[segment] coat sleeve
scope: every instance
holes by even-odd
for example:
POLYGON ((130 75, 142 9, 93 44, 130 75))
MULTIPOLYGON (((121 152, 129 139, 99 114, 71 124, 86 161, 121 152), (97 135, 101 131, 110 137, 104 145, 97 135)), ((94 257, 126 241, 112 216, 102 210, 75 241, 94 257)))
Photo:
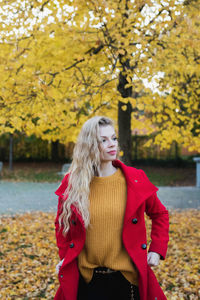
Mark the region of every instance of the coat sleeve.
MULTIPOLYGON (((151 231, 151 241, 150 246, 148 251, 151 252, 151 251, 160 254, 162 260, 163 259, 164 260, 166 256, 168 243, 169 239, 169 216, 168 211, 159 199, 156 192, 154 194, 149 197, 146 201, 146 213, 150 218, 152 222, 151 231)), ((143 176, 145 176, 147 180, 149 180, 145 174, 143 171, 143 176)))
POLYGON ((64 178, 60 186, 55 193, 58 195, 58 201, 57 212, 56 217, 54 222, 55 226, 56 243, 59 251, 59 256, 61 261, 65 256, 68 248, 69 248, 70 239, 70 232, 67 233, 66 236, 63 236, 63 228, 62 224, 60 228, 59 223, 59 217, 62 211, 63 201, 62 193, 63 193, 67 186, 66 179, 67 178, 64 178))

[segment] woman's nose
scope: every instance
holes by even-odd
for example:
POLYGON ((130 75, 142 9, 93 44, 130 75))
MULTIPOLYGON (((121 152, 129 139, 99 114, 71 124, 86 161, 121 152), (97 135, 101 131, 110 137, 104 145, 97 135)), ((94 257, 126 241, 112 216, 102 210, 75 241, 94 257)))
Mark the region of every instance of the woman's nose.
POLYGON ((108 144, 109 146, 113 146, 114 145, 114 141, 111 139, 112 140, 108 140, 108 144))

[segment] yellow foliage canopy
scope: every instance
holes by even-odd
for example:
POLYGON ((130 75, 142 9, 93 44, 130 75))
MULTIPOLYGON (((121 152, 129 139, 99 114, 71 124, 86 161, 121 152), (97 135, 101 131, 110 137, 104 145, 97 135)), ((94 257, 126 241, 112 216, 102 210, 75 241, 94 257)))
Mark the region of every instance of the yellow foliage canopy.
POLYGON ((87 118, 96 114, 105 114, 117 120, 118 101, 131 103, 133 109, 132 116, 132 129, 138 124, 138 119, 145 117, 144 127, 149 134, 153 132, 157 136, 153 141, 167 148, 174 140, 194 150, 200 148, 199 130, 200 126, 198 115, 199 111, 199 27, 198 8, 199 1, 184 3, 172 0, 158 0, 156 6, 154 1, 125 1, 97 0, 88 2, 73 0, 63 2, 43 1, 22 2, 12 0, 8 6, 1 5, 3 21, 0 25, 0 70, 1 74, 0 91, 0 133, 20 131, 28 135, 34 134, 45 139, 63 142, 74 141, 80 127, 87 118), (159 85, 159 93, 155 94, 151 89, 145 88, 143 80, 152 80, 158 73, 162 71, 163 77, 157 80, 159 85), (119 74, 123 75, 125 79, 125 89, 129 89, 133 92, 128 98, 124 98, 118 90, 119 74), (5 12, 10 13, 10 21, 5 21, 5 12))

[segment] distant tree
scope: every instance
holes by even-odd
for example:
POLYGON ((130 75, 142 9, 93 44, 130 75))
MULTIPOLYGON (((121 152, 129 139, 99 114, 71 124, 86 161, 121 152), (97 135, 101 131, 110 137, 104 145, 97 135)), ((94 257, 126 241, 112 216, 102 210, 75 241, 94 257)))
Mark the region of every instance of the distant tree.
POLYGON ((200 1, 184 1, 184 13, 180 14, 178 20, 178 24, 170 31, 169 36, 162 37, 162 47, 157 54, 159 58, 158 70, 163 72, 163 77, 158 80, 159 86, 159 90, 163 93, 154 95, 152 101, 152 105, 158 105, 152 110, 152 121, 157 127, 158 136, 156 135, 154 142, 160 145, 164 148, 168 147, 174 141, 178 144, 182 144, 191 151, 200 151, 200 38, 200 28, 199 9, 200 1))

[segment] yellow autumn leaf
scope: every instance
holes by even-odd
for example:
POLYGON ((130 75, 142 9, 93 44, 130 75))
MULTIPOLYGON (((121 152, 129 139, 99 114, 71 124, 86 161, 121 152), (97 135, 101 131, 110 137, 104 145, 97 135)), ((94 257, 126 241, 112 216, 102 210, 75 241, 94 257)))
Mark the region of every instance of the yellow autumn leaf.
POLYGON ((128 110, 127 109, 127 105, 123 105, 122 107, 121 105, 121 109, 124 111, 128 110))

